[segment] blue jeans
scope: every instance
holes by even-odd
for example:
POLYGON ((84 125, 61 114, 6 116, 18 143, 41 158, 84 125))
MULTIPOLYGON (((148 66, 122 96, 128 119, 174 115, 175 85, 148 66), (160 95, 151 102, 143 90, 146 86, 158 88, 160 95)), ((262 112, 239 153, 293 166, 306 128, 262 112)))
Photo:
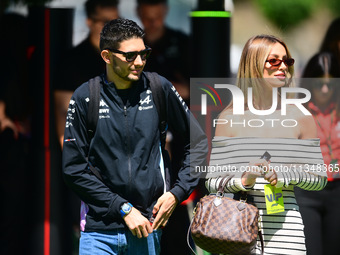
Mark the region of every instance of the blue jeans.
POLYGON ((118 229, 113 231, 91 232, 81 232, 80 242, 79 249, 79 255, 146 255, 156 255, 160 254, 160 244, 162 231, 159 229, 150 234, 147 238, 143 238, 139 239, 137 236, 133 236, 129 230, 125 229, 118 229))

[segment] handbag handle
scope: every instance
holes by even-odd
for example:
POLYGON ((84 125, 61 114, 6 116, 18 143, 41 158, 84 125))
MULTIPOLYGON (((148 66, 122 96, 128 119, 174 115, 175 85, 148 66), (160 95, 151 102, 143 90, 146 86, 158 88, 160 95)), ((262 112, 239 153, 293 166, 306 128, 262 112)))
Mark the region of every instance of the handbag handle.
POLYGON ((234 175, 226 175, 228 176, 224 176, 220 182, 217 190, 217 195, 223 196, 224 192, 225 194, 224 190, 229 181, 231 180, 234 175))

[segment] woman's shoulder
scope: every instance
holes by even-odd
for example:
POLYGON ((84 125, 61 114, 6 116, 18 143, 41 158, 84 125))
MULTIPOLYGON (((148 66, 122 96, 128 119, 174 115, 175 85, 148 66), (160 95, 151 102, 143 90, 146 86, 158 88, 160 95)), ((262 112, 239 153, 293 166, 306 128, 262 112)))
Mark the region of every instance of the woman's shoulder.
POLYGON ((314 119, 312 115, 307 109, 298 107, 295 105, 287 105, 287 117, 296 120, 299 125, 300 134, 299 137, 303 139, 313 138, 317 137, 317 134, 316 127, 314 119))
POLYGON ((222 110, 223 111, 219 114, 219 118, 221 119, 225 118, 230 117, 234 114, 233 113, 232 107, 226 107, 226 108, 222 110))
POLYGON ((291 118, 293 118, 297 120, 309 119, 313 119, 312 115, 304 106, 298 107, 297 105, 293 104, 288 104, 286 110, 286 115, 291 118))

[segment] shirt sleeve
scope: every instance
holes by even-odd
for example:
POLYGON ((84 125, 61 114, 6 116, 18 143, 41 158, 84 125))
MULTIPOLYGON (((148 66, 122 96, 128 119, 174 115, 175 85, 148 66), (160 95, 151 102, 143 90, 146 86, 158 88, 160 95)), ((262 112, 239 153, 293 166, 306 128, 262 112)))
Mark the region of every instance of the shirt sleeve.
POLYGON ((326 171, 320 167, 324 164, 306 164, 304 165, 297 166, 289 171, 281 171, 277 172, 278 178, 278 182, 282 185, 286 187, 290 185, 295 185, 305 190, 314 191, 318 191, 324 189, 327 183, 327 178, 326 171))
MULTIPOLYGON (((303 189, 311 191, 314 190, 316 191, 321 190, 326 186, 327 182, 327 177, 324 170, 320 169, 320 164, 315 165, 311 164, 305 164, 303 167, 302 165, 290 168, 289 171, 277 171, 278 184, 276 186, 280 187, 284 186, 287 187, 290 185, 295 185, 303 189)), ((236 193, 240 191, 249 191, 254 187, 255 183, 251 186, 243 186, 241 182, 241 178, 242 172, 238 171, 239 176, 232 177, 225 187, 224 191, 230 193, 236 193)), ((218 189, 222 176, 206 179, 206 186, 207 190, 211 193, 216 193, 218 189)))
POLYGON ((64 138, 62 167, 63 165, 63 176, 66 183, 80 198, 84 202, 88 205, 90 210, 89 213, 94 212, 101 217, 110 219, 115 218, 120 218, 120 206, 127 201, 113 192, 89 170, 87 158, 88 148, 89 146, 86 125, 86 115, 88 98, 78 96, 77 90, 73 95, 70 101, 67 117, 64 138))

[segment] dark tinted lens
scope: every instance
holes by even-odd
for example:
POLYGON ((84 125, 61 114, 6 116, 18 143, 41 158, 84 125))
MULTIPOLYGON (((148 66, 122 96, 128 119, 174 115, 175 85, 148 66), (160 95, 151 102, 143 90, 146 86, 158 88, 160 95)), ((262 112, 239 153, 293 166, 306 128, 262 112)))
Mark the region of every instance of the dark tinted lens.
POLYGON ((294 65, 295 61, 293 58, 290 58, 285 60, 285 64, 288 66, 290 66, 294 65))
POLYGON ((146 60, 150 55, 151 54, 151 50, 149 49, 147 49, 140 52, 140 53, 142 60, 146 60))
POLYGON ((138 52, 129 52, 125 53, 125 55, 126 61, 131 62, 135 60, 138 54, 138 52))

